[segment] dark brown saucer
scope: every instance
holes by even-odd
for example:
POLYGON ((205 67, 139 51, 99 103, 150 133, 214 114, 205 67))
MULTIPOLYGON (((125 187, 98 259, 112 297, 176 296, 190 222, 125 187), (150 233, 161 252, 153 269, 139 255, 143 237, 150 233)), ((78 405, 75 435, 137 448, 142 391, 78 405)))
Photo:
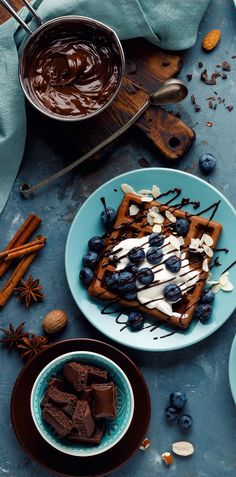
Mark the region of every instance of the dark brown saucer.
POLYGON ((25 366, 18 377, 13 390, 11 402, 11 415, 13 427, 20 444, 29 456, 49 471, 65 476, 88 477, 97 477, 106 475, 113 472, 127 461, 139 447, 145 436, 149 422, 151 411, 150 398, 147 386, 141 373, 134 363, 122 352, 110 345, 99 341, 88 339, 72 339, 59 342, 44 350, 25 366), (33 384, 40 371, 52 360, 62 354, 77 350, 85 350, 100 353, 110 358, 121 367, 128 377, 134 393, 134 415, 130 426, 124 437, 112 448, 102 454, 91 457, 75 457, 64 454, 50 446, 39 434, 32 420, 30 408, 30 397, 33 384))

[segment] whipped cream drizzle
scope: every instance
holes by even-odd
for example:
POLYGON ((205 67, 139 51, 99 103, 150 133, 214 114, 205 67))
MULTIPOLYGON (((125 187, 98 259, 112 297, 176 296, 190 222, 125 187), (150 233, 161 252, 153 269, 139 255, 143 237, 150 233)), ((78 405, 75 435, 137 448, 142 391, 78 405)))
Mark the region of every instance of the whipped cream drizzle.
MULTIPOLYGON (((182 294, 188 293, 198 281, 200 272, 196 270, 191 269, 185 252, 181 251, 181 247, 177 250, 171 242, 172 235, 165 238, 164 243, 161 248, 163 252, 163 258, 161 263, 157 265, 150 264, 146 258, 139 264, 139 269, 146 267, 152 269, 154 276, 154 281, 149 286, 143 285, 136 279, 137 293, 137 297, 140 303, 150 309, 156 309, 169 316, 181 317, 184 320, 185 315, 173 312, 172 303, 166 300, 163 293, 165 287, 169 284, 176 284, 180 287, 182 294), (172 252, 181 259, 181 267, 178 273, 173 273, 166 269, 165 260, 171 256, 172 252)), ((141 238, 130 238, 120 241, 112 250, 111 256, 115 256, 118 260, 117 261, 116 270, 123 270, 130 262, 128 256, 128 252, 135 247, 142 248, 146 253, 150 245, 148 241, 149 235, 141 238)), ((179 245, 183 244, 180 237, 179 245)))

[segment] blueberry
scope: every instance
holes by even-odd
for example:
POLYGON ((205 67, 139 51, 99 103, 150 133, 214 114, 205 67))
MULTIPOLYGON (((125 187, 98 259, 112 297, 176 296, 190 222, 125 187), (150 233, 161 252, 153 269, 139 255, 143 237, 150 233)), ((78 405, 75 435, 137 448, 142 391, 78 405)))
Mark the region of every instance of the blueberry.
POLYGON ((107 288, 112 291, 116 291, 118 287, 120 279, 118 271, 114 273, 110 274, 105 277, 105 283, 107 288))
POLYGON ((211 305, 207 303, 201 303, 196 307, 195 311, 194 316, 202 322, 204 322, 208 320, 212 313, 213 309, 212 305, 211 305))
POLYGON ((137 290, 133 290, 129 291, 122 296, 128 300, 136 300, 137 298, 137 290))
POLYGON ((138 272, 138 265, 137 265, 134 263, 128 263, 128 265, 126 266, 124 270, 127 271, 128 271, 134 275, 136 276, 138 272))
POLYGON ((131 330, 132 331, 138 331, 142 329, 144 324, 144 320, 143 316, 139 313, 135 311, 131 311, 128 316, 128 319, 127 324, 131 330))
POLYGON ((116 212, 113 208, 109 207, 107 207, 102 211, 101 216, 101 220, 103 224, 104 225, 109 228, 115 221, 116 217, 116 212))
POLYGON ((149 263, 154 264, 158 264, 162 261, 163 255, 163 251, 157 247, 150 247, 147 251, 146 253, 146 257, 149 263))
POLYGON ((166 419, 170 421, 174 420, 178 417, 179 413, 179 412, 176 408, 172 406, 167 406, 169 407, 166 407, 165 411, 165 415, 166 419))
POLYGON ((178 219, 175 224, 175 228, 178 235, 182 236, 186 236, 188 232, 189 228, 189 221, 187 219, 183 218, 179 219, 178 219))
POLYGON ((216 159, 214 155, 209 153, 207 153, 200 156, 199 161, 199 166, 202 171, 206 174, 208 174, 211 172, 212 172, 216 165, 216 159))
POLYGON ((152 246, 161 247, 163 245, 165 238, 161 233, 151 233, 149 237, 149 244, 152 246))
POLYGON ((178 285, 174 284, 170 284, 166 286, 165 287, 163 292, 164 294, 164 298, 165 296, 166 300, 174 303, 181 299, 182 296, 180 287, 178 285))
POLYGON ((178 409, 183 409, 183 408, 187 401, 187 398, 186 393, 179 391, 178 391, 170 394, 170 405, 178 409))
POLYGON ((131 291, 136 290, 136 286, 135 279, 132 273, 131 273, 127 271, 120 271, 122 272, 118 272, 119 276, 118 283, 118 289, 121 293, 125 293, 131 291))
POLYGON ((96 265, 99 260, 99 256, 96 252, 90 251, 83 256, 82 262, 85 267, 95 268, 96 265))
POLYGON ((91 251, 98 252, 103 248, 104 243, 104 239, 98 236, 93 236, 88 242, 88 246, 91 251))
POLYGON ((151 269, 147 267, 142 267, 144 268, 139 269, 137 278, 140 283, 144 285, 149 285, 153 282, 154 278, 154 274, 152 270, 151 269))
POLYGON ((181 415, 178 419, 178 425, 184 430, 186 430, 192 426, 193 422, 193 420, 191 416, 189 415, 181 415))
POLYGON ((210 306, 213 302, 215 298, 215 293, 209 289, 204 291, 201 297, 200 302, 206 304, 210 304, 210 306))
POLYGON ((165 261, 166 268, 171 272, 174 273, 180 272, 179 271, 181 267, 181 259, 175 255, 174 255, 170 257, 165 261))
POLYGON ((145 257, 145 253, 143 249, 139 247, 134 247, 128 252, 128 256, 131 262, 134 263, 138 263, 144 260, 145 257))
POLYGON ((83 267, 80 272, 80 276, 79 274, 80 280, 84 283, 82 284, 86 285, 86 286, 90 284, 94 277, 93 271, 89 268, 87 267, 83 267))

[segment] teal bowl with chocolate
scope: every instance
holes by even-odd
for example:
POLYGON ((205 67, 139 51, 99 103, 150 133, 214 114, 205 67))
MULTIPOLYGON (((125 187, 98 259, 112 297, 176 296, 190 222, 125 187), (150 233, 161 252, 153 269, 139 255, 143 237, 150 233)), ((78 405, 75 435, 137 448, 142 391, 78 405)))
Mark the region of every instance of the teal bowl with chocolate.
POLYGON ((127 432, 132 420, 134 409, 134 397, 132 388, 126 375, 120 367, 110 359, 100 354, 84 351, 75 351, 60 356, 49 363, 39 374, 32 389, 30 402, 32 418, 38 431, 49 445, 66 454, 82 457, 88 457, 103 453, 117 444, 127 432))

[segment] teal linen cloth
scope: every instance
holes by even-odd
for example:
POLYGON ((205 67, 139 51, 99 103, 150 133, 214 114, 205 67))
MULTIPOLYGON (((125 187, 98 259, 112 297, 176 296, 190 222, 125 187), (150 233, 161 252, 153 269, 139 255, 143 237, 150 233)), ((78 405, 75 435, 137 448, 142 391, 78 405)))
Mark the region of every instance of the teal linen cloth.
MULTIPOLYGON (((111 26, 117 33, 121 40, 137 37, 143 37, 161 48, 175 50, 185 49, 194 45, 196 38, 198 26, 208 4, 210 0, 76 0, 36 0, 32 3, 37 10, 43 21, 59 16, 76 14, 84 16, 88 16, 101 21, 111 26)), ((18 75, 18 51, 21 50, 27 35, 24 30, 19 27, 15 20, 12 19, 0 26, 0 213, 2 212, 17 174, 23 156, 26 133, 26 121, 24 97, 19 84, 18 75)), ((34 29, 34 21, 26 8, 22 8, 21 13, 22 18, 34 29)))

